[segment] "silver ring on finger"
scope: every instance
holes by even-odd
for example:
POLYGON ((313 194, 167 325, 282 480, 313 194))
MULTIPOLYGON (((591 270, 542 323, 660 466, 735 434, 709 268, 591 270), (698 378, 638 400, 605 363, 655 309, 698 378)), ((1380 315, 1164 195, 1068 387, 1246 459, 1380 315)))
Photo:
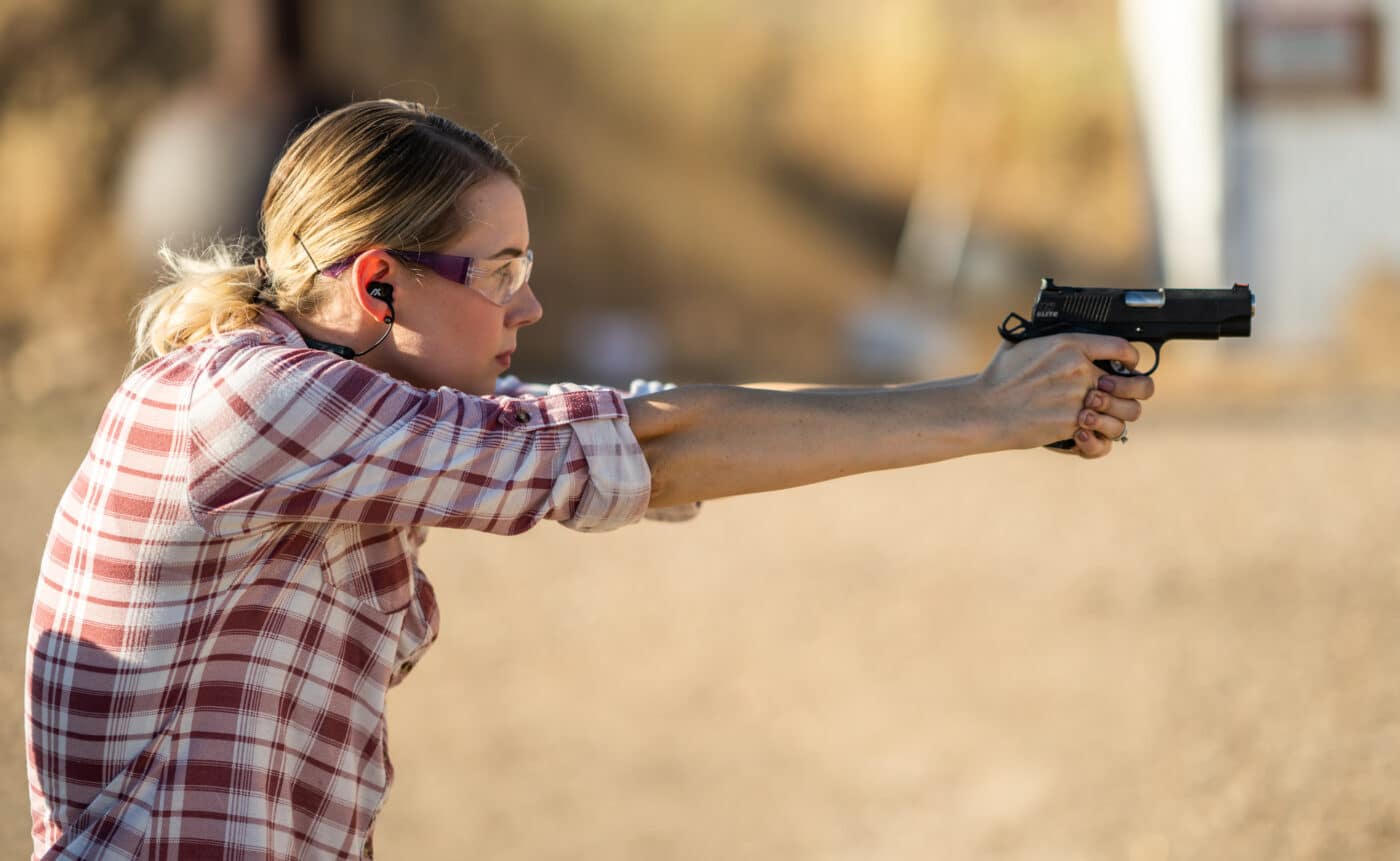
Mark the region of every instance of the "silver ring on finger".
POLYGON ((1113 440, 1115 442, 1122 443, 1126 443, 1128 440, 1128 436, 1126 428, 1118 437, 1113 440))

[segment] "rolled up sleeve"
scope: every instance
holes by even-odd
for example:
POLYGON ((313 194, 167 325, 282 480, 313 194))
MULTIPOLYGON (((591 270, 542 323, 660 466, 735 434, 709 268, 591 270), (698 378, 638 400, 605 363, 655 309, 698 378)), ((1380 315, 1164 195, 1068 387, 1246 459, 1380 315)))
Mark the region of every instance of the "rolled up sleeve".
MULTIPOLYGON (((702 502, 693 502, 658 508, 651 508, 645 512, 646 519, 661 522, 678 523, 693 520, 701 512, 702 502)), ((527 394, 542 395, 549 394, 552 388, 558 390, 559 386, 552 387, 544 384, 524 382, 512 375, 499 377, 496 384, 496 394, 517 396, 527 394)), ((625 398, 634 398, 676 388, 675 384, 638 378, 632 381, 626 394, 617 393, 625 398)), ((564 384, 573 389, 604 390, 602 386, 579 386, 575 384, 564 384)))
POLYGON ((236 344, 214 354, 195 379, 189 405, 189 501, 194 518, 213 534, 231 534, 291 520, 343 521, 395 525, 442 526, 514 535, 548 518, 580 531, 604 531, 637 521, 645 514, 650 494, 650 473, 618 392, 556 385, 542 395, 476 397, 453 389, 421 390, 361 365, 312 350, 274 347, 237 348, 236 344))

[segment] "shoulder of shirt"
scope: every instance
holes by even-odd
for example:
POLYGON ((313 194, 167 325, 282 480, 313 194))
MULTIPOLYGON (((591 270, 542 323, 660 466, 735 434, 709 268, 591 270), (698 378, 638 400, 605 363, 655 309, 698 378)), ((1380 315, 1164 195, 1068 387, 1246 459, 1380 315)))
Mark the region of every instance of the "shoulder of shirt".
POLYGON ((300 333, 285 316, 270 310, 263 310, 259 320, 249 327, 211 336, 191 345, 187 360, 198 367, 197 375, 204 378, 213 375, 263 384, 296 378, 360 378, 367 384, 377 384, 419 393, 427 391, 386 373, 324 351, 309 347, 300 333))
POLYGON ((127 379, 134 385, 156 377, 161 383, 192 386, 194 398, 214 384, 227 395, 236 394, 262 402, 280 402, 301 397, 313 390, 363 394, 371 389, 392 395, 393 401, 437 400, 444 397, 472 405, 466 408, 490 413, 511 409, 510 402, 592 394, 599 404, 587 410, 562 400, 551 411, 551 424, 568 420, 576 414, 621 413, 619 396, 626 394, 609 387, 559 383, 544 385, 523 382, 512 376, 501 377, 492 396, 478 396, 452 389, 427 390, 356 361, 308 347, 300 333, 284 315, 265 309, 258 320, 249 327, 213 335, 149 362, 127 379))

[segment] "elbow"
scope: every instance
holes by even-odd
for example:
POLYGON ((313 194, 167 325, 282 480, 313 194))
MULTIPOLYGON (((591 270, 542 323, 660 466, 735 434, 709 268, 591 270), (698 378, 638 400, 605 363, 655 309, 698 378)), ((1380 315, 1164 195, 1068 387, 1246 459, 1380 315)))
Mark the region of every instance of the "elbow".
POLYGON ((665 446, 654 440, 641 443, 642 452, 650 474, 648 509, 665 505, 671 482, 670 477, 669 460, 665 452, 665 446))
POLYGON ((683 465, 677 462, 673 447, 657 441, 642 446, 650 472, 650 493, 648 503, 648 509, 666 508, 700 501, 695 483, 685 479, 683 465))
POLYGON ((648 505, 649 509, 666 507, 677 504, 681 501, 672 497, 669 493, 670 487, 664 476, 660 476, 654 471, 652 477, 648 505))
POLYGON ((702 498, 693 465, 697 462, 697 421, 700 416, 724 413, 727 387, 709 386, 691 386, 627 401, 633 430, 650 472, 650 491, 649 508, 655 509, 696 502, 702 498))

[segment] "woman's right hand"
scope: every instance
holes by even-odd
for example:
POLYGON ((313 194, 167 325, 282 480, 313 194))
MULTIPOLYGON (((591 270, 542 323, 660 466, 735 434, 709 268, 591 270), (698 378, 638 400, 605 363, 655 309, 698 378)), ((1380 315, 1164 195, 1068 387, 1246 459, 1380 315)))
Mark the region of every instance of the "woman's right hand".
POLYGON ((1108 455, 1114 441, 1123 435, 1127 423, 1141 416, 1141 401, 1150 397, 1155 389, 1151 377, 1110 375, 1092 363, 1096 360, 1115 360, 1132 369, 1139 362, 1138 352, 1128 341, 1115 337, 1087 334, 1065 334, 1003 344, 977 379, 1007 448, 1030 448, 1069 438, 1075 441, 1073 452, 1090 459, 1108 455))

